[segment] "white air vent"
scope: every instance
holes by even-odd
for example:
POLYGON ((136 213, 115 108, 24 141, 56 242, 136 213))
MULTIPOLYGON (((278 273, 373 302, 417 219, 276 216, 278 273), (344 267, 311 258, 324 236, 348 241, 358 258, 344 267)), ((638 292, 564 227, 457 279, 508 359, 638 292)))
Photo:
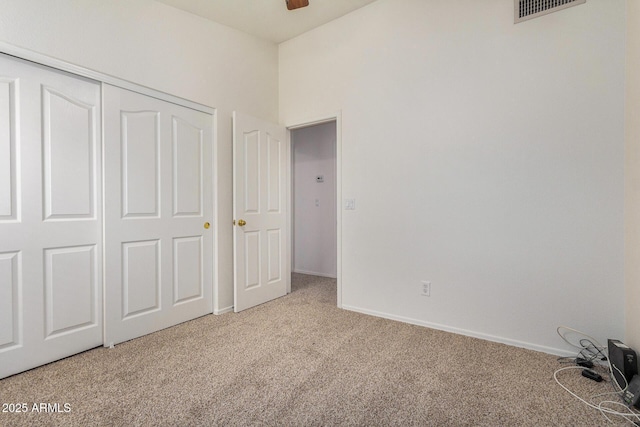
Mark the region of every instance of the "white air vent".
POLYGON ((514 0, 515 14, 515 23, 521 22, 527 20, 551 13, 559 10, 585 3, 587 0, 514 0))

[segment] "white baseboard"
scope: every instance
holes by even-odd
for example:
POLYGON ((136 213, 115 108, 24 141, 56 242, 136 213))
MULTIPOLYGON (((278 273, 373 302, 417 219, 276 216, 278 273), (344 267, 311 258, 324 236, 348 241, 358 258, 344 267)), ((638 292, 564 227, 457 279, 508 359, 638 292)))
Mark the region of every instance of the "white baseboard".
POLYGON ((501 337, 449 326, 435 323, 428 322, 401 316, 394 315, 347 305, 342 305, 343 309, 373 316, 429 328, 485 340, 531 350, 559 356, 568 357, 575 356, 576 353, 563 349, 554 348, 501 337))
POLYGON ((232 312, 234 308, 233 306, 229 306, 218 310, 214 309, 213 314, 215 315, 219 315, 224 314, 230 312, 232 312))
POLYGON ((337 277, 338 276, 334 275, 323 273, 316 272, 303 270, 297 269, 296 269, 291 272, 296 273, 310 275, 324 277, 336 279, 337 277))

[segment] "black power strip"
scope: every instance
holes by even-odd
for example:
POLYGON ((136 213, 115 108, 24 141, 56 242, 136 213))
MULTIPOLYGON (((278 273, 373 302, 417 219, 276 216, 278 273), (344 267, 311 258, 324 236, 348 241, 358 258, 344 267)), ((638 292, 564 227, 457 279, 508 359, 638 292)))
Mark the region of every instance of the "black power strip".
POLYGON ((603 381, 603 380, 602 376, 590 369, 583 369, 582 372, 582 376, 583 376, 597 382, 599 382, 603 381))
POLYGON ((592 368, 594 365, 592 361, 579 357, 577 358, 576 359, 576 365, 585 367, 586 368, 592 368))

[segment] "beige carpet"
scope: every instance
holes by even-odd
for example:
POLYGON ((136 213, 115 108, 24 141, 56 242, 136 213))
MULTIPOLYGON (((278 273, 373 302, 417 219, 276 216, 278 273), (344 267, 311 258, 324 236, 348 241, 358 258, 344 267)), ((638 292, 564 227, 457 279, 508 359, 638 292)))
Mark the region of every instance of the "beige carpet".
MULTIPOLYGON (((554 382, 552 374, 560 365, 554 356, 336 309, 336 286, 334 280, 294 274, 292 294, 239 314, 211 315, 107 349, 99 348, 0 381, 0 403, 27 403, 30 412, 34 403, 58 403, 65 413, 0 413, 0 426, 58 425, 63 426, 328 426, 347 425, 370 426, 567 426, 610 425, 598 412, 577 401, 554 382)), ((593 383, 572 370, 561 377, 586 396, 608 391, 610 385, 593 383)))

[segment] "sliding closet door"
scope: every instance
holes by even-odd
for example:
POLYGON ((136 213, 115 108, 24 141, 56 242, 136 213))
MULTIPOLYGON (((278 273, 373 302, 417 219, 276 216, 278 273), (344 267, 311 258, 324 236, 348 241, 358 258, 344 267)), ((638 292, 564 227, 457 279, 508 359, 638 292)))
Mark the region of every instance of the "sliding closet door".
POLYGON ((211 115, 133 92, 103 84, 105 119, 105 264, 106 271, 105 292, 105 345, 111 345, 168 327, 212 312, 213 229, 210 224, 213 220, 212 167, 213 119, 211 115))
POLYGON ((100 86, 94 82, 0 54, 0 378, 53 361, 102 344, 102 274, 100 86))

